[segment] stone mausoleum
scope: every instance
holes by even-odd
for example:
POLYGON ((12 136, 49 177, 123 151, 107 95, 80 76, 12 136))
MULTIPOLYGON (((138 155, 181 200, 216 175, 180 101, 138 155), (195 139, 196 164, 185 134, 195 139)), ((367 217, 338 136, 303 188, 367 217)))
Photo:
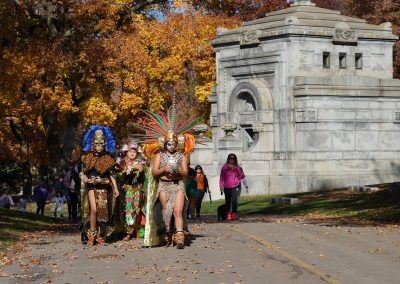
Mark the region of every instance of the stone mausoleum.
POLYGON ((268 14, 263 18, 244 23, 236 30, 219 29, 217 37, 212 44, 216 51, 217 83, 209 98, 211 105, 210 126, 212 130, 212 141, 198 146, 191 158, 191 164, 201 164, 209 178, 214 199, 219 198, 218 182, 220 169, 226 161, 228 153, 236 153, 246 174, 252 194, 288 193, 399 181, 400 177, 400 80, 393 79, 393 44, 399 38, 392 33, 391 24, 371 25, 364 20, 341 15, 338 11, 319 8, 311 1, 295 1, 289 8, 268 14))

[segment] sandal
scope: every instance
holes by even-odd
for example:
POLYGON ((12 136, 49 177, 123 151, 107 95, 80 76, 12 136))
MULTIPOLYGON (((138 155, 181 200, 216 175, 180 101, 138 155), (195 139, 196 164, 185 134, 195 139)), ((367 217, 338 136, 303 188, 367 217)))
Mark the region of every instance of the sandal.
POLYGON ((121 240, 125 241, 129 241, 131 239, 131 235, 129 234, 128 234, 121 240))
POLYGON ((181 230, 177 230, 177 232, 175 234, 175 241, 178 249, 183 249, 185 246, 185 236, 183 231, 181 230))
POLYGON ((87 243, 87 245, 92 246, 94 246, 96 241, 96 238, 97 234, 95 230, 88 230, 87 233, 88 238, 87 243))
POLYGON ((101 237, 98 237, 97 239, 97 243, 100 245, 104 245, 105 243, 105 239, 101 237))

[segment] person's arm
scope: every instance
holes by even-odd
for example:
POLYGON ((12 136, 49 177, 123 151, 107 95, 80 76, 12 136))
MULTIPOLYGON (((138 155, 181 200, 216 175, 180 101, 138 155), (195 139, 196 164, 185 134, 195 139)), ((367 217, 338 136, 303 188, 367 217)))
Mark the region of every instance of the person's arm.
POLYGON ((140 175, 138 174, 144 171, 144 165, 142 164, 136 164, 138 165, 134 165, 131 170, 130 173, 130 175, 140 175))
POLYGON ((209 190, 208 180, 205 174, 204 176, 204 186, 205 192, 208 192, 209 190))
POLYGON ((114 177, 114 176, 111 175, 110 177, 114 193, 115 197, 118 197, 119 195, 119 193, 116 181, 114 177))
POLYGON ((14 203, 11 195, 9 195, 8 198, 9 198, 10 206, 14 206, 15 204, 14 203))
POLYGON ((240 167, 239 167, 241 174, 242 178, 241 176, 241 182, 242 180, 244 187, 245 185, 246 191, 247 194, 248 192, 248 184, 246 179, 245 176, 243 169, 240 167))
POLYGON ((93 183, 93 179, 89 179, 85 174, 82 174, 82 179, 83 183, 93 183))
POLYGON ((138 164, 137 166, 136 164, 137 171, 140 173, 144 171, 144 165, 142 164, 138 164))
POLYGON ((183 155, 180 167, 178 167, 178 171, 181 176, 184 177, 188 176, 188 172, 187 159, 185 155, 183 155))
POLYGON ((170 167, 168 166, 161 168, 160 167, 160 154, 157 154, 155 158, 154 157, 152 172, 153 177, 157 177, 162 174, 169 171, 166 171, 169 169, 170 171, 170 167))
POLYGON ((243 169, 239 166, 237 166, 237 174, 239 179, 241 180, 245 178, 245 175, 243 169))
POLYGON ((221 170, 220 177, 220 179, 219 184, 221 193, 223 193, 224 188, 225 174, 226 170, 225 172, 225 167, 223 166, 221 170))

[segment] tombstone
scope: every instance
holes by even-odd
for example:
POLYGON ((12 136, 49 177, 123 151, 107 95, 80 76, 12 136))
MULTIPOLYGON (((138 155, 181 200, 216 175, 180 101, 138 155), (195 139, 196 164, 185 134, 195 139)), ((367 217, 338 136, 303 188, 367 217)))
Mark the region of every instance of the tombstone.
POLYGON ((341 188, 356 184, 376 184, 396 181, 400 173, 400 81, 393 78, 393 44, 399 38, 392 33, 391 23, 372 25, 361 19, 344 16, 340 12, 316 7, 312 1, 303 0, 294 2, 289 8, 267 14, 264 18, 242 23, 241 27, 231 30, 220 28, 212 44, 216 51, 217 81, 209 98, 211 109, 210 125, 212 132, 212 143, 202 149, 201 155, 209 157, 201 162, 216 194, 212 197, 217 198, 219 172, 229 153, 235 153, 245 172, 250 188, 250 194, 288 193, 341 188))

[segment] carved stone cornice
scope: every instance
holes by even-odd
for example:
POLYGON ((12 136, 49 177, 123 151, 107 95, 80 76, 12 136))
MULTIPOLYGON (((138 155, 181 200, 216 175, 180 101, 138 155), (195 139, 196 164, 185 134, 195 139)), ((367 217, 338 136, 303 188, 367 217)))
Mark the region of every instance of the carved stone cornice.
POLYGON ((346 44, 357 44, 358 39, 355 31, 354 30, 346 29, 340 29, 336 28, 334 31, 333 40, 332 38, 333 43, 346 44))
POLYGON ((260 44, 260 41, 258 37, 258 32, 256 31, 245 31, 241 37, 240 40, 240 45, 243 46, 256 45, 260 44))

